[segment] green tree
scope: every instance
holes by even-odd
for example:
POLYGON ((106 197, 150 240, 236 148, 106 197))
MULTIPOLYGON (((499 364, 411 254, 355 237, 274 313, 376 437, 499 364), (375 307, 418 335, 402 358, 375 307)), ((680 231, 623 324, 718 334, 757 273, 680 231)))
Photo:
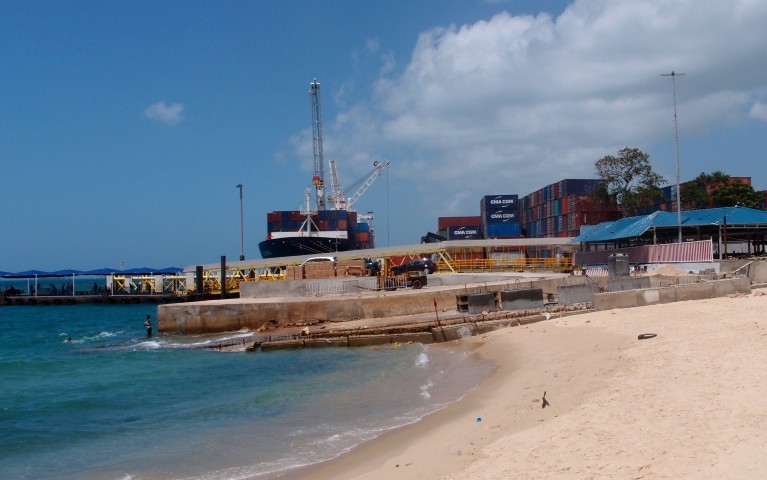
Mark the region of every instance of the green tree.
POLYGON ((691 181, 685 183, 681 193, 683 205, 689 208, 708 208, 712 203, 717 206, 733 206, 737 204, 754 208, 759 208, 761 201, 761 196, 754 191, 752 187, 739 181, 733 181, 731 176, 718 170, 708 174, 704 172, 691 181))
POLYGON ((707 191, 706 186, 690 182, 683 184, 681 192, 681 201, 684 209, 704 209, 709 207, 711 203, 711 196, 707 191))
POLYGON ((596 174, 605 181, 608 194, 614 196, 624 215, 633 216, 641 207, 655 204, 657 199, 663 195, 659 186, 666 183, 665 179, 653 171, 647 154, 635 148, 626 147, 619 151, 617 157, 608 155, 595 162, 596 174))
POLYGON ((683 208, 688 209, 702 209, 711 207, 712 197, 709 192, 724 183, 729 182, 729 176, 720 171, 716 171, 710 174, 703 172, 694 179, 682 185, 681 198, 683 208))
POLYGON ((713 193, 713 197, 716 204, 724 207, 729 206, 739 205, 751 208, 759 209, 762 198, 751 186, 739 181, 725 184, 715 189, 713 193))

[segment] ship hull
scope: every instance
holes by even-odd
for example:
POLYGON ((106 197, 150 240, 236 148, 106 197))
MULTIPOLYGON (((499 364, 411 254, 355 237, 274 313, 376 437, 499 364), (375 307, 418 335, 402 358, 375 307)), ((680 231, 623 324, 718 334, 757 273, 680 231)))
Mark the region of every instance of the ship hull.
POLYGON ((265 240, 259 243, 259 248, 261 255, 264 259, 304 255, 321 255, 336 252, 341 252, 353 250, 364 249, 365 245, 355 240, 340 238, 316 237, 288 237, 265 240))

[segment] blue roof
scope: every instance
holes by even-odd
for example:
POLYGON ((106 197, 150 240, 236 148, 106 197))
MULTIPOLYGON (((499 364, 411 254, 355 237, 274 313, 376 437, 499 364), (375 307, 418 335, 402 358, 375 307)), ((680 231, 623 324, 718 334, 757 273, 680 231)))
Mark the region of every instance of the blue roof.
POLYGON ((104 268, 87 271, 83 271, 70 269, 51 271, 30 270, 19 272, 8 272, 0 271, 0 277, 15 278, 24 278, 37 276, 40 277, 57 277, 77 275, 90 275, 94 276, 109 275, 116 275, 163 274, 179 274, 183 272, 183 268, 173 267, 159 268, 141 267, 128 270, 121 270, 108 268, 104 268))
MULTIPOLYGON (((602 223, 587 229, 583 229, 581 234, 572 239, 571 243, 614 241, 614 240, 639 237, 651 228, 669 228, 678 226, 677 214, 664 211, 658 211, 645 216, 629 217, 614 221, 602 223)), ((724 225, 726 219, 727 225, 746 225, 767 228, 767 211, 735 206, 709 209, 684 211, 681 213, 683 227, 724 225)))

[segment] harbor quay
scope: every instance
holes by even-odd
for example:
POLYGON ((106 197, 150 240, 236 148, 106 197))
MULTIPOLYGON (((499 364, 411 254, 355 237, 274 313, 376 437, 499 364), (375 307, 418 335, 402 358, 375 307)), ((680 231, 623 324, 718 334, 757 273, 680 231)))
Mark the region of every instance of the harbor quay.
MULTIPOLYGON (((501 328, 524 325, 558 316, 571 315, 587 311, 616 309, 750 293, 752 283, 763 287, 764 281, 735 274, 708 276, 690 273, 689 275, 642 275, 623 277, 550 274, 478 274, 430 275, 428 285, 421 289, 404 289, 393 291, 358 291, 353 288, 344 292, 318 294, 317 281, 244 282, 240 298, 158 305, 158 327, 161 332, 183 334, 209 334, 237 332, 237 336, 211 343, 205 347, 218 350, 270 350, 321 347, 368 346, 414 342, 427 343, 451 341, 501 328)), ((346 288, 354 282, 343 282, 346 288)))
MULTIPOLYGON (((477 274, 429 275, 427 286, 421 289, 401 289, 390 291, 353 290, 349 293, 312 294, 311 286, 322 282, 306 280, 271 282, 241 282, 240 287, 240 298, 158 305, 158 329, 162 332, 189 334, 214 333, 243 330, 262 331, 305 327, 330 322, 342 322, 394 318, 415 315, 431 315, 432 319, 458 311, 457 296, 506 290, 540 288, 545 298, 555 295, 559 285, 574 278, 561 273, 526 275, 514 274, 477 274)), ((588 281, 575 278, 579 282, 588 281)))

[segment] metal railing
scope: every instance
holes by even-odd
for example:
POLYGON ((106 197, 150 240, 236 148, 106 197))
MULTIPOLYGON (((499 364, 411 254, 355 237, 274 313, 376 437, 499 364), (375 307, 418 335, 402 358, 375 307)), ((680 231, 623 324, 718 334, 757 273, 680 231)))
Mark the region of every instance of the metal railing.
MULTIPOLYGON (((452 259, 452 269, 457 272, 481 272, 504 271, 567 271, 572 269, 572 260, 569 256, 559 258, 522 258, 500 259, 452 259)), ((439 271, 447 270, 447 266, 440 262, 438 266, 439 271)))

